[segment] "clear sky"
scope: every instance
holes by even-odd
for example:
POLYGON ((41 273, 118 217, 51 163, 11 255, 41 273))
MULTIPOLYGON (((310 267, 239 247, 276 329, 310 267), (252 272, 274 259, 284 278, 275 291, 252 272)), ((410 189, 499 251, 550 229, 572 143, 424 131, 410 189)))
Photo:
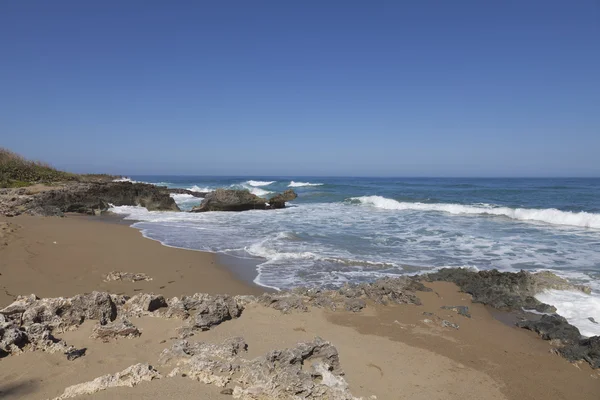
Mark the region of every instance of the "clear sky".
POLYGON ((596 0, 440 1, 97 1, 0 1, 0 145, 69 170, 131 174, 454 176, 600 176, 600 2, 596 0))

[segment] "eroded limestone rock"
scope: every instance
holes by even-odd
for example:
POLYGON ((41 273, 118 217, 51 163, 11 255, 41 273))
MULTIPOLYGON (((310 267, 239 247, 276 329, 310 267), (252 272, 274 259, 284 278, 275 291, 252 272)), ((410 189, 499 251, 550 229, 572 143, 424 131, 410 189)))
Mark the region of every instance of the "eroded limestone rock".
POLYGON ((122 338, 130 338, 139 337, 141 333, 138 328, 126 319, 118 319, 105 325, 97 324, 94 328, 90 338, 98 339, 107 342, 113 339, 122 338))
POLYGON ((69 387, 59 396, 52 400, 61 400, 96 393, 103 390, 116 387, 133 387, 141 382, 150 381, 154 379, 159 379, 162 377, 153 367, 146 363, 140 363, 131 366, 120 372, 99 377, 91 381, 78 384, 69 387))

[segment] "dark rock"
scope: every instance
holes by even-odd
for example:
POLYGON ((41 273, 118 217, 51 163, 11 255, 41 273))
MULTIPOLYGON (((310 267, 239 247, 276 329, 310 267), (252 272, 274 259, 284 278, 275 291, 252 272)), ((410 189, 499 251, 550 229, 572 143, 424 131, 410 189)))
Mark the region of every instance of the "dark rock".
POLYGON ((193 208, 190 212, 223 211, 242 211, 259 209, 262 210, 267 209, 266 200, 255 195, 246 190, 217 189, 213 192, 207 194, 201 204, 193 208))
POLYGON ((486 304, 495 308, 512 310, 533 309, 539 312, 549 313, 557 311, 554 307, 540 302, 532 296, 546 289, 571 290, 579 290, 589 294, 589 288, 578 285, 574 285, 550 272, 529 273, 523 270, 517 273, 501 272, 494 270, 476 272, 465 269, 457 268, 455 269, 442 269, 437 272, 421 276, 421 278, 430 281, 446 281, 455 283, 465 292, 471 294, 474 302, 486 304))
POLYGON ((278 209, 285 208, 285 203, 293 200, 297 198, 297 194, 290 188, 282 193, 277 194, 272 197, 268 200, 269 208, 274 209, 278 209))
POLYGON ((14 190, 10 193, 0 193, 0 213, 7 215, 17 215, 23 213, 46 216, 61 216, 65 213, 71 212, 95 215, 105 211, 109 208, 109 203, 118 206, 142 206, 150 210, 180 211, 178 207, 165 188, 158 187, 150 184, 123 182, 73 182, 35 193, 31 193, 26 190, 14 190), (13 198, 18 201, 7 201, 13 198))
POLYGON ((81 349, 76 349, 66 352, 65 354, 67 358, 67 360, 72 361, 85 355, 87 348, 83 348, 81 349))
POLYGON ((222 390, 221 389, 220 394, 227 395, 233 395, 233 389, 229 388, 227 388, 222 390))
POLYGON ((451 310, 456 312, 460 315, 470 318, 471 318, 471 316, 469 312, 469 308, 466 306, 442 306, 441 309, 451 310))
POLYGON ((581 338, 581 335, 578 329, 568 323, 566 319, 558 315, 543 315, 540 320, 535 321, 529 320, 517 322, 517 326, 534 331, 540 335, 545 340, 557 340, 564 344, 578 344, 581 338))
POLYGON ((186 189, 174 188, 166 188, 166 191, 171 194, 186 194, 199 198, 204 198, 209 192, 199 192, 186 189))
POLYGON ((580 360, 584 360, 589 363, 591 367, 596 369, 600 368, 600 336, 592 336, 594 337, 582 339, 577 345, 568 346, 558 349, 559 354, 560 354, 567 359, 572 362, 580 360))

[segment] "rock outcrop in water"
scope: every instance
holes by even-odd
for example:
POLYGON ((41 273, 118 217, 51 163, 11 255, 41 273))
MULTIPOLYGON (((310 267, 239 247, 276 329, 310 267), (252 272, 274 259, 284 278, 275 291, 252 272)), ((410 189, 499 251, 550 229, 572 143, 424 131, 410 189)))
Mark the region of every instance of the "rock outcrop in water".
POLYGON ((242 190, 226 189, 219 188, 213 192, 207 193, 200 205, 193 208, 190 212, 225 211, 236 211, 259 210, 285 208, 285 202, 295 199, 297 196, 293 190, 288 190, 285 192, 272 197, 268 204, 266 199, 256 196, 246 189, 242 190))
POLYGON ((572 284, 566 280, 548 271, 533 273, 522 271, 516 273, 506 272, 499 272, 498 270, 474 271, 466 269, 457 268, 455 269, 443 269, 434 273, 424 275, 420 278, 429 281, 446 281, 456 283, 461 290, 472 295, 473 302, 486 304, 498 309, 511 310, 531 309, 539 312, 550 313, 557 312, 554 307, 541 302, 534 298, 535 295, 547 289, 568 290, 576 290, 590 294, 590 289, 584 286, 572 284))
POLYGON ((293 200, 297 198, 297 194, 290 188, 282 193, 279 193, 273 196, 268 200, 269 206, 272 209, 278 209, 285 208, 285 203, 293 200))
POLYGON ((165 188, 158 187, 150 184, 123 182, 75 182, 53 187, 47 187, 39 191, 32 191, 28 188, 14 189, 0 189, 0 213, 11 216, 22 214, 49 216, 61 216, 65 213, 70 212, 94 215, 108 210, 110 204, 117 206, 140 206, 145 207, 149 210, 166 211, 179 211, 178 207, 165 188))
POLYGON ((203 192, 193 191, 188 189, 174 188, 166 188, 166 191, 171 194, 186 194, 199 198, 204 198, 209 192, 203 192))

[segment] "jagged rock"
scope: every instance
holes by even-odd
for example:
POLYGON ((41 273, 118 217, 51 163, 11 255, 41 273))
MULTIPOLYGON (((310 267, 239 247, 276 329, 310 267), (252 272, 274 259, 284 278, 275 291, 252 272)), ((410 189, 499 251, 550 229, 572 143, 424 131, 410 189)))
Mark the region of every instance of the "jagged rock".
POLYGON ((285 208, 285 203, 293 200, 298 197, 296 193, 291 189, 289 189, 281 193, 279 193, 273 196, 268 200, 269 208, 274 209, 278 209, 285 208))
POLYGON ((309 308, 305 305, 302 297, 293 293, 265 293, 259 297, 259 302, 264 305, 275 309, 280 311, 285 314, 289 314, 292 310, 294 311, 307 312, 309 308))
POLYGON ((409 277, 398 277, 396 278, 387 277, 376 280, 375 282, 352 285, 347 284, 337 291, 342 295, 349 298, 356 298, 365 297, 378 303, 384 305, 389 303, 402 304, 413 304, 420 305, 421 301, 415 294, 416 291, 432 291, 421 283, 409 277))
POLYGON ((259 399, 263 398, 282 399, 286 398, 346 400, 355 399, 348 390, 348 386, 343 377, 343 372, 340 366, 338 353, 335 347, 317 337, 313 342, 301 343, 290 349, 272 351, 263 356, 240 365, 240 374, 233 392, 234 398, 251 399, 259 399), (314 361, 311 367, 307 368, 310 361, 314 361))
POLYGON ((153 367, 148 364, 139 363, 131 366, 124 370, 115 374, 102 376, 91 381, 71 386, 65 389, 62 395, 54 398, 53 400, 60 400, 96 393, 103 390, 116 387, 133 387, 142 382, 160 378, 162 377, 153 367))
POLYGON ((442 306, 441 309, 451 310, 456 312, 460 315, 470 318, 471 318, 471 316, 469 312, 469 308, 466 306, 442 306))
POLYGON ((65 213, 72 212, 94 215, 108 210, 109 203, 118 206, 128 205, 133 206, 142 206, 150 210, 180 211, 166 189, 149 184, 125 182, 70 182, 52 189, 34 193, 30 193, 25 190, 12 190, 11 194, 0 195, 0 211, 14 215, 25 213, 33 215, 52 216, 61 216, 65 213), (17 201, 7 201, 13 198, 17 201))
POLYGON ((581 339, 578 344, 561 348, 557 350, 561 355, 570 361, 573 362, 580 360, 584 360, 589 363, 591 367, 596 369, 600 368, 600 336, 593 336, 593 337, 581 339))
POLYGON ((0 358, 14 353, 20 353, 22 348, 29 342, 26 334, 23 329, 13 322, 0 324, 0 358))
POLYGON ((199 198, 204 198, 209 192, 201 192, 178 188, 166 188, 167 192, 171 194, 186 194, 199 198))
POLYGON ((519 310, 524 309, 534 309, 539 312, 550 313, 557 311, 554 307, 540 302, 533 297, 545 289, 572 290, 579 290, 589 294, 590 289, 580 285, 574 285, 550 272, 545 271, 537 273, 532 273, 521 271, 517 273, 501 272, 494 270, 476 272, 468 269, 454 268, 456 269, 441 269, 440 271, 422 276, 421 278, 430 281, 446 281, 455 283, 465 292, 471 294, 474 302, 486 304, 499 309, 519 310))
POLYGON ((543 315, 540 320, 535 321, 529 320, 517 322, 517 326, 537 332, 544 340, 551 340, 562 344, 556 351, 565 358, 572 362, 583 360, 587 361, 592 368, 600 368, 600 336, 594 336, 590 338, 582 338, 578 329, 568 323, 566 319, 558 315, 543 315))
POLYGON ((397 304, 410 304, 421 305, 420 299, 416 296, 415 291, 428 291, 432 290, 412 278, 406 277, 391 278, 385 277, 372 283, 354 284, 348 284, 337 290, 325 290, 318 288, 298 288, 288 291, 273 293, 266 293, 258 298, 258 302, 266 306, 288 313, 292 311, 307 312, 309 306, 328 309, 334 311, 340 308, 350 311, 357 312, 366 307, 366 299, 382 304, 392 303, 397 304))
POLYGON ((243 211, 257 209, 263 210, 267 208, 266 204, 266 200, 255 195, 246 190, 223 189, 219 188, 213 192, 207 193, 200 205, 193 208, 190 212, 223 211, 243 211))
POLYGON ((345 308, 347 311, 358 312, 365 308, 366 306, 366 302, 362 299, 347 299, 345 302, 345 308))
POLYGON ((144 273, 136 273, 116 271, 113 271, 106 275, 104 282, 115 281, 137 282, 140 281, 151 281, 154 279, 144 273))
POLYGON ((174 343, 171 348, 165 349, 161 354, 158 362, 162 365, 167 365, 176 366, 169 374, 170 377, 177 376, 185 376, 202 382, 208 384, 213 384, 219 387, 223 387, 230 382, 232 374, 239 370, 239 366, 234 363, 235 358, 242 352, 247 351, 247 345, 243 338, 235 337, 226 340, 221 344, 217 345, 203 342, 191 344, 184 340, 174 343))
POLYGON ((517 326, 534 331, 540 335, 545 340, 557 340, 564 344, 578 344, 582 336, 577 328, 569 324, 564 317, 557 315, 543 315, 539 320, 535 321, 529 320, 517 322, 517 326))
POLYGON ((57 352, 68 353, 76 349, 53 336, 53 332, 59 332, 78 327, 86 319, 98 320, 101 325, 106 324, 116 318, 117 312, 116 306, 109 294, 102 292, 94 292, 89 294, 75 296, 71 298, 53 298, 39 299, 34 295, 18 297, 14 302, 0 311, 5 322, 0 326, 0 348, 3 355, 19 353, 25 345, 29 345, 31 350, 40 350, 52 353, 57 352))
POLYGON ((455 329, 459 329, 459 325, 446 320, 442 320, 442 324, 441 322, 442 327, 450 327, 455 329))
POLYGON ((232 297, 224 295, 218 295, 216 296, 208 296, 200 303, 195 308, 197 312, 196 312, 193 323, 194 327, 204 330, 208 330, 211 326, 219 324, 224 321, 239 317, 241 310, 236 302, 232 297))
POLYGON ((241 358, 247 346, 243 338, 231 338, 219 345, 204 343, 190 344, 186 341, 179 341, 163 351, 159 361, 162 365, 176 366, 167 376, 184 376, 220 387, 231 385, 226 393, 232 393, 234 398, 247 399, 314 399, 347 400, 356 399, 350 394, 339 363, 339 356, 335 347, 319 338, 309 343, 300 343, 289 349, 272 351, 263 356, 249 361, 241 358), (309 368, 310 361, 315 363, 309 368))
POLYGON ((81 349, 77 349, 69 351, 68 350, 65 354, 67 358, 67 360, 72 361, 85 355, 87 348, 83 348, 81 349))
POLYGON ((112 339, 116 339, 120 337, 129 338, 139 337, 141 333, 138 328, 133 325, 128 319, 119 319, 104 325, 97 324, 92 331, 91 337, 95 339, 99 339, 105 342, 107 342, 112 339))
POLYGON ((151 313, 162 308, 168 307, 167 303, 162 295, 156 295, 152 293, 140 293, 126 300, 124 304, 120 308, 120 313, 130 317, 140 317, 151 313))

